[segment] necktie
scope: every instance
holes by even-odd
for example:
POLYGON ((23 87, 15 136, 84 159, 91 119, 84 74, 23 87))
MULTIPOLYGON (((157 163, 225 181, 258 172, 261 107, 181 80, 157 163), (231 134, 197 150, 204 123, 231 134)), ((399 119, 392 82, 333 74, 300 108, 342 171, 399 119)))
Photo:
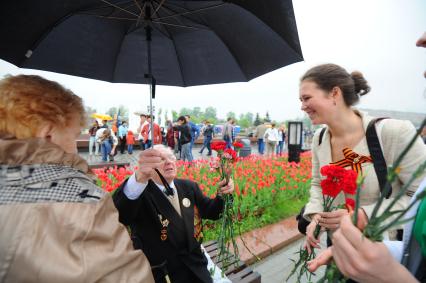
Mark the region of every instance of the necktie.
POLYGON ((165 187, 165 194, 168 196, 172 196, 174 195, 174 191, 173 190, 165 179, 159 171, 159 170, 155 168, 155 170, 159 176, 161 181, 162 182, 164 187, 165 187))

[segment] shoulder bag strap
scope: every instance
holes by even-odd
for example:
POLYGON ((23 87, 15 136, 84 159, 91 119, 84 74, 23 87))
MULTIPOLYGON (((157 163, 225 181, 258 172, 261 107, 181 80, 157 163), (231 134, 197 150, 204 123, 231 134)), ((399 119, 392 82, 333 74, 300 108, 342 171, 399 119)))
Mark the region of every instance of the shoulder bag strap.
MULTIPOLYGON (((381 117, 383 118, 376 118, 370 121, 367 128, 366 133, 366 138, 369 151, 373 160, 374 168, 379 182, 380 190, 382 193, 387 181, 387 165, 383 153, 377 134, 375 124, 379 121, 387 118, 381 117)), ((388 193, 385 197, 389 198, 392 193, 392 186, 388 193)))

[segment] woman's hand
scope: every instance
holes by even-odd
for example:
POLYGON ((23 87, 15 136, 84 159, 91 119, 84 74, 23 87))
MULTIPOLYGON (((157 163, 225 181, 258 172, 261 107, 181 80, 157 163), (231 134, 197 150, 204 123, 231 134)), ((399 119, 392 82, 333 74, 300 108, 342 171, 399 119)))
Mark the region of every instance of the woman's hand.
MULTIPOLYGON (((347 210, 343 209, 339 209, 331 212, 325 212, 319 213, 321 216, 320 223, 321 227, 323 227, 333 231, 338 229, 339 228, 340 222, 344 216, 349 215, 353 216, 353 210, 349 213, 347 210)), ((358 218, 357 227, 362 231, 368 223, 368 218, 367 216, 362 208, 361 207, 358 211, 358 218)))
POLYGON ((228 184, 226 184, 226 180, 225 179, 218 183, 220 190, 219 188, 219 193, 222 194, 232 194, 234 191, 234 184, 233 179, 229 179, 228 184))
POLYGON ((312 248, 320 248, 319 242, 320 244, 319 235, 317 239, 314 236, 315 230, 319 221, 321 217, 320 214, 316 214, 310 218, 312 219, 312 220, 306 229, 306 241, 304 245, 305 249, 307 249, 309 254, 312 252, 312 248))
POLYGON ((334 231, 338 228, 339 228, 340 222, 343 216, 347 215, 350 213, 345 209, 338 209, 331 212, 324 212, 318 213, 321 217, 319 221, 321 227, 334 231))

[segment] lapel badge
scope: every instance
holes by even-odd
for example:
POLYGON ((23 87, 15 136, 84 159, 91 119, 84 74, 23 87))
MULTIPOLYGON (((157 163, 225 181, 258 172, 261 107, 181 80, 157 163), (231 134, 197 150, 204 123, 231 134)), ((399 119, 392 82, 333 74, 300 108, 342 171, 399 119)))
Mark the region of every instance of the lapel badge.
POLYGON ((190 201, 188 198, 183 198, 182 202, 183 206, 187 208, 190 207, 191 202, 190 201))

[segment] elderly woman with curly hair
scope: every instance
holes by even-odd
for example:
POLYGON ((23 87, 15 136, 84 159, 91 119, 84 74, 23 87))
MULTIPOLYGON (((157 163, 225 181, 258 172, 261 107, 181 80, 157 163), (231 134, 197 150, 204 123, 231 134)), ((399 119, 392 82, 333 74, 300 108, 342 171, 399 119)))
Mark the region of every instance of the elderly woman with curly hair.
POLYGON ((0 246, 0 282, 154 282, 148 261, 142 251, 135 251, 125 227, 118 222, 118 215, 110 196, 97 187, 88 176, 88 166, 85 160, 77 155, 76 140, 85 121, 85 113, 81 98, 77 96, 57 83, 37 76, 20 75, 7 77, 0 81, 0 225, 1 229, 0 246))

